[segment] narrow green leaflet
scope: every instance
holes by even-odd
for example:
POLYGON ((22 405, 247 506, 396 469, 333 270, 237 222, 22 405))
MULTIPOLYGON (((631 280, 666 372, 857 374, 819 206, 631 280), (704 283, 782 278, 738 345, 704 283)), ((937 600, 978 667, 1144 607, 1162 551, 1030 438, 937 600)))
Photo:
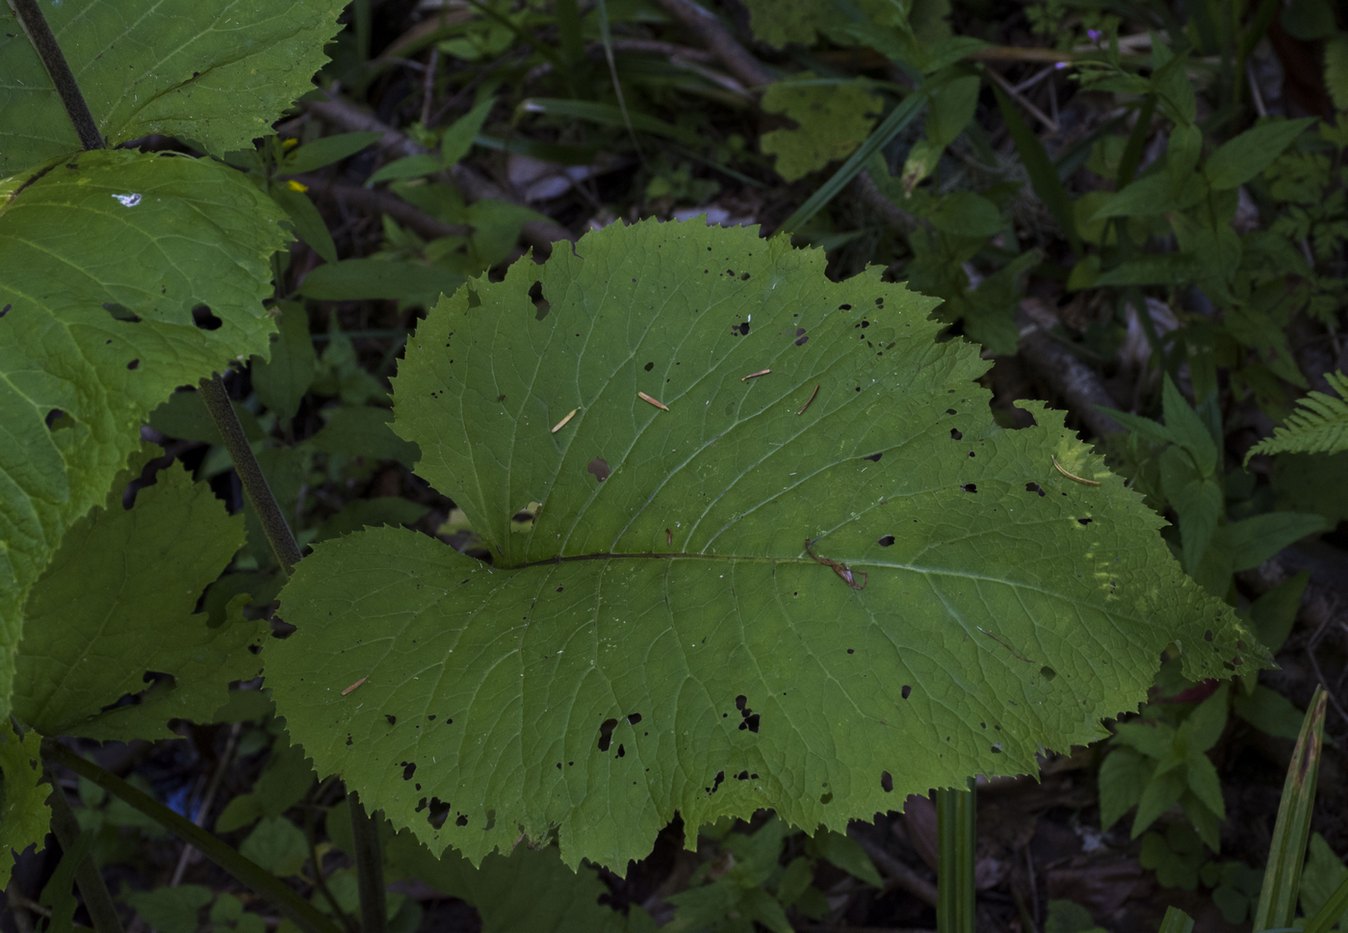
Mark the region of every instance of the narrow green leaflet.
POLYGON ((1298 401, 1296 409, 1289 415, 1284 424, 1277 427, 1272 437, 1262 440, 1248 451, 1245 462, 1257 454, 1302 453, 1323 453, 1334 454, 1348 451, 1348 377, 1341 373, 1325 373, 1325 380, 1338 396, 1312 391, 1298 401))
POLYGON ((6 718, 0 722, 0 890, 8 885, 13 866, 13 853, 20 854, 30 846, 42 847, 48 831, 50 816, 47 801, 51 788, 44 782, 40 751, 40 736, 31 730, 21 737, 15 731, 12 721, 6 718))
POLYGON ((585 858, 619 869, 648 852, 656 833, 679 813, 690 844, 709 821, 772 808, 794 827, 843 829, 850 820, 898 808, 907 794, 962 784, 971 774, 1031 772, 1038 752, 1100 739, 1103 720, 1140 703, 1166 646, 1178 647, 1188 676, 1227 676, 1260 651, 1229 610, 1184 578, 1157 534, 1160 521, 1041 403, 1024 403, 1038 426, 1016 431, 997 428, 978 380, 988 365, 963 341, 938 342, 932 302, 869 271, 839 284, 825 278, 825 255, 741 229, 650 222, 610 227, 557 250, 543 266, 519 261, 499 284, 477 279, 440 303, 419 326, 395 381, 395 431, 420 446, 419 474, 463 509, 494 557, 488 566, 414 531, 376 528, 318 545, 282 594, 282 615, 299 629, 266 651, 267 680, 290 729, 323 774, 339 773, 365 802, 439 852, 450 844, 473 860, 556 835, 568 865, 585 858))
POLYGON ((1328 40, 1325 45, 1324 54, 1324 71, 1325 85, 1338 110, 1348 110, 1348 32, 1341 32, 1328 40))
MULTIPOLYGON (((91 0, 41 5, 104 138, 111 145, 156 133, 190 140, 213 154, 249 146, 254 138, 271 134, 271 125, 293 101, 312 87, 311 77, 327 60, 321 48, 337 31, 336 18, 345 0, 303 0, 282 4, 240 0, 225 4, 170 0, 91 0)), ((0 178, 81 148, 74 130, 37 55, 8 5, 0 5, 0 178)))
POLYGON ((1214 191, 1219 191, 1232 189, 1244 184, 1256 176, 1275 160, 1313 121, 1310 117, 1296 120, 1270 120, 1247 130, 1225 143, 1211 155, 1202 171, 1214 191))
POLYGON ((105 739, 151 739, 176 735, 166 727, 170 717, 204 721, 227 700, 229 682, 256 677, 261 665, 255 652, 263 632, 262 623, 233 618, 212 629, 205 614, 192 612, 206 586, 215 580, 244 542, 243 516, 230 516, 208 486, 193 483, 187 471, 175 465, 159 473, 154 484, 139 491, 133 509, 121 508, 119 489, 107 507, 95 510, 73 526, 46 572, 31 591, 26 611, 25 634, 16 663, 14 713, 46 735, 79 735, 105 739), (126 694, 137 695, 136 704, 111 707, 126 694), (151 674, 173 676, 174 683, 154 682, 151 674), (191 546, 184 547, 183 535, 191 534, 191 546))
POLYGON ((0 190, 0 375, 0 641, 0 712, 8 712, 14 657, 22 632, 20 612, 28 591, 54 553, 67 526, 103 500, 110 483, 139 443, 138 431, 150 412, 178 387, 225 368, 232 359, 265 353, 274 324, 260 303, 270 288, 269 256, 285 243, 276 207, 246 179, 222 165, 175 156, 99 150, 71 156, 27 183, 0 190))

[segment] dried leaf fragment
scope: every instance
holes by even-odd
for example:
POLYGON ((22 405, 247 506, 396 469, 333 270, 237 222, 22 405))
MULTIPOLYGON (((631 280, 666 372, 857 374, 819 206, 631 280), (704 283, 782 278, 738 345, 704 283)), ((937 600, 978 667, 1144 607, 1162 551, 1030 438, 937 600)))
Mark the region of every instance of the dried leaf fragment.
POLYGON ((664 403, 642 391, 638 391, 637 396, 645 402, 663 411, 670 411, 669 407, 664 403))
POLYGON ((1065 468, 1057 461, 1056 457, 1051 457, 1053 466, 1060 474, 1069 479, 1080 484, 1092 487, 1097 487, 1101 485, 1100 482, 1082 477, 1072 473, 1065 468))
POLYGON ((810 395, 802 406, 796 413, 796 415, 803 415, 811 405, 817 396, 820 388, 819 384, 816 384, 810 395))
POLYGON ((550 429, 550 433, 556 433, 561 430, 564 426, 572 420, 579 410, 578 408, 574 408, 564 416, 550 429))

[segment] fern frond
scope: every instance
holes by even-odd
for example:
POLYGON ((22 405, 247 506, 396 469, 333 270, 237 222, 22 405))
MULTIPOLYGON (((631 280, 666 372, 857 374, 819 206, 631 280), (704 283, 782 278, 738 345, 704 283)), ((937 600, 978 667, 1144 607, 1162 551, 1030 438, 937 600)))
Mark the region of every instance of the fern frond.
POLYGON ((1284 424, 1276 428, 1272 437, 1265 439, 1250 449, 1245 461, 1256 454, 1301 453, 1324 453, 1331 454, 1348 452, 1348 376, 1338 372, 1325 374, 1326 381, 1339 397, 1335 397, 1319 391, 1313 391, 1298 401, 1297 408, 1289 415, 1284 424))

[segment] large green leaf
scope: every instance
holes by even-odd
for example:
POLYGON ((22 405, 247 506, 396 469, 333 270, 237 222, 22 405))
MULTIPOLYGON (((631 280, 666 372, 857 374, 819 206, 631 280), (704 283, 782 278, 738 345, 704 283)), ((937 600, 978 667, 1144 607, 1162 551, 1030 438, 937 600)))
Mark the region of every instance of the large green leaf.
POLYGON ((395 430, 421 447, 418 473, 463 508, 495 558, 488 566, 414 532, 383 527, 318 545, 282 594, 282 615, 299 629, 266 651, 267 680, 290 729, 324 774, 339 772, 367 803, 438 851, 451 844, 472 859, 556 834, 569 865, 585 857, 618 868, 648 852, 657 831, 679 813, 689 841, 706 822, 771 807, 796 827, 833 827, 899 807, 906 794, 962 784, 970 774, 1033 771, 1037 752, 1101 738, 1101 719, 1137 706, 1167 645, 1180 648, 1188 676, 1223 676, 1259 651, 1231 613, 1181 574, 1156 532, 1161 521, 1040 403, 1026 403, 1038 426, 1016 431, 997 428, 978 380, 988 365, 963 341, 938 342, 931 301, 881 280, 878 268, 838 284, 824 278, 824 256, 747 230, 652 222, 595 232, 541 264, 515 263, 500 284, 477 279, 440 303, 419 327, 395 383, 395 430))
POLYGON ((249 651, 262 636, 263 623, 234 618, 215 628, 209 626, 206 614, 193 611, 205 587, 215 580, 244 541, 243 516, 230 516, 206 485, 194 484, 185 469, 175 466, 158 473, 155 484, 139 491, 133 509, 121 508, 119 491, 107 508, 96 509, 73 526, 45 574, 32 589, 25 614, 25 634, 16 663, 14 712, 21 720, 48 735, 77 735, 120 740, 174 737, 167 724, 173 717, 205 722, 227 700, 229 683, 258 676, 261 660, 249 651), (191 529, 192 547, 182 547, 182 529, 191 529), (114 705, 127 694, 137 696, 134 705, 114 705), (174 682, 154 682, 151 674, 171 675, 174 682))
POLYGON ((153 409, 178 387, 225 368, 232 359, 265 352, 274 324, 260 303, 270 286, 269 256, 285 242, 276 207, 246 179, 221 165, 182 157, 99 150, 72 156, 25 182, 0 189, 0 377, 0 640, 0 712, 8 712, 14 654, 21 637, 20 607, 71 523, 103 500, 110 483, 139 443, 139 429, 153 409))
MULTIPOLYGON (((312 76, 326 60, 321 48, 337 31, 336 17, 345 0, 303 0, 281 4, 252 0, 212 3, 175 0, 90 0, 41 5, 102 134, 110 145, 156 133, 188 139, 215 154, 250 145, 254 138, 271 134, 270 124, 298 97, 310 89, 312 76)), ((80 148, 75 132, 37 55, 7 4, 0 7, 0 178, 80 148)))

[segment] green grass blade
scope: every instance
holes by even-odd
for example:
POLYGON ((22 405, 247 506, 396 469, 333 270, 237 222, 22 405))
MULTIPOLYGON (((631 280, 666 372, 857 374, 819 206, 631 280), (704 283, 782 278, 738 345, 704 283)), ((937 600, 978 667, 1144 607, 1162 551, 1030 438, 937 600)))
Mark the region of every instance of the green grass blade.
POLYGON ((608 13, 605 0, 598 0, 597 5, 601 39, 605 55, 605 59, 618 106, 626 129, 640 158, 644 161, 639 138, 632 122, 626 102, 622 85, 618 75, 608 13))
POLYGON ((928 100, 932 85, 924 84, 908 95, 880 124, 840 168, 801 205, 782 225, 782 231, 799 231, 809 220, 829 203, 861 172, 869 158, 887 144, 912 122, 928 100))
POLYGON ((1295 917, 1302 869, 1308 840, 1321 752, 1327 695, 1320 685, 1313 696, 1292 755, 1283 790, 1263 882, 1254 918, 1253 930, 1289 926, 1295 917))
POLYGON ((1129 136, 1119 163, 1116 185, 1116 190, 1121 190, 1133 180, 1144 153, 1145 145, 1150 135, 1151 120, 1156 107, 1156 99, 1154 95, 1147 95, 1137 115, 1133 130, 1129 136))
POLYGON ((1080 253, 1081 245, 1070 198, 1051 159, 1039 139, 1021 117, 1016 107, 995 84, 992 88, 1008 130, 1029 176, 1033 189, 1057 221, 1062 231, 1069 241, 1074 252, 1080 253))
POLYGON ((948 788, 936 790, 939 847, 937 925, 940 933, 972 933, 976 930, 975 907, 975 813, 976 803, 974 785, 971 781, 967 791, 948 788))
MULTIPOLYGON (((566 64, 566 78, 573 94, 578 92, 575 85, 576 69, 584 63, 585 57, 584 40, 581 22, 582 18, 577 0, 556 0, 555 13, 558 29, 558 40, 562 59, 566 64)), ((607 37, 607 27, 603 32, 607 37)))
POLYGON ((1335 891, 1314 916, 1307 920, 1303 933, 1329 933, 1348 910, 1348 878, 1345 878, 1335 891))
POLYGON ((1181 909, 1171 906, 1167 910, 1158 929, 1158 933, 1191 933, 1195 926, 1195 921, 1191 918, 1181 909))
POLYGON ((575 120, 637 132, 647 133, 677 140, 689 145, 699 145, 701 141, 696 134, 651 115, 637 112, 624 112, 623 108, 604 103, 567 99, 532 97, 523 101, 518 105, 517 112, 534 113, 569 121, 575 120))

